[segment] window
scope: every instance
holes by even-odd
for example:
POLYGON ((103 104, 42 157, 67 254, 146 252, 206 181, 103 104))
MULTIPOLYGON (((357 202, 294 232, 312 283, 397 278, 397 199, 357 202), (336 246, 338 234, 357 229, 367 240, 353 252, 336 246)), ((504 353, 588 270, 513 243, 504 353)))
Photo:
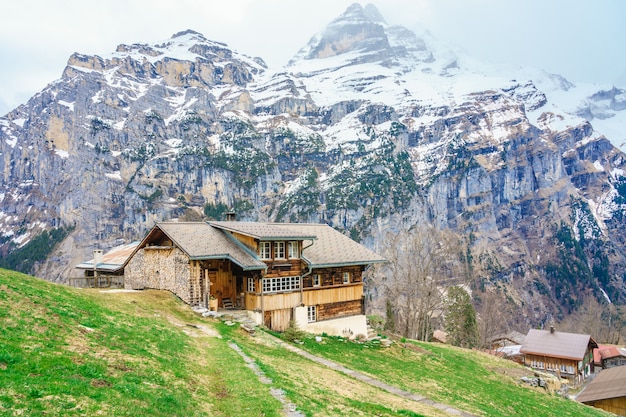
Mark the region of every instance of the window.
POLYGON ((291 259, 297 259, 300 257, 299 254, 299 242, 297 241, 289 241, 288 244, 287 248, 288 252, 288 258, 291 259))
POLYGON ((300 279, 299 275, 294 277, 287 277, 265 278, 263 280, 263 293, 269 293, 286 292, 300 289, 300 279))
POLYGON ((274 242, 274 259, 285 259, 285 242, 274 242))
POLYGON ((307 319, 309 323, 311 322, 315 322, 317 321, 317 317, 316 306, 307 306, 307 319))
POLYGON ((350 283, 350 272, 344 272, 343 275, 343 283, 345 284, 350 283))
POLYGON ((321 279, 319 274, 315 274, 314 276, 313 274, 312 280, 313 286, 316 287, 320 286, 321 279))
POLYGON ((260 242, 259 247, 259 254, 260 258, 266 260, 271 259, 271 242, 260 242))
POLYGON ((255 278, 251 277, 249 277, 248 280, 248 292, 253 293, 255 292, 255 278))

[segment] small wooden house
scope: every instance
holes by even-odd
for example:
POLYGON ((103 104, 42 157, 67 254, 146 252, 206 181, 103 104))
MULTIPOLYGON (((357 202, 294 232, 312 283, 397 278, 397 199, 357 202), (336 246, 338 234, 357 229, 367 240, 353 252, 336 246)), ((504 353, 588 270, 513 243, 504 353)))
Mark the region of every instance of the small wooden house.
POLYGON ((626 366, 626 348, 623 348, 615 346, 600 346, 596 351, 600 358, 600 363, 602 368, 606 369, 618 366, 626 366))
POLYGON ((626 416, 626 365, 603 370, 577 395, 576 400, 580 402, 606 411, 621 416, 626 416))
POLYGON ((363 272, 368 265, 385 261, 380 256, 332 228, 322 224, 300 224, 227 221, 206 222, 165 222, 156 224, 139 245, 125 268, 125 287, 132 289, 152 288, 169 290, 191 305, 209 306, 209 299, 216 299, 220 308, 240 308, 258 323, 278 331, 285 331, 292 319, 304 330, 320 333, 355 336, 368 333, 363 308, 363 272))
POLYGON ((548 330, 531 329, 526 336, 520 351, 524 356, 524 364, 535 369, 547 371, 561 377, 580 383, 594 372, 593 348, 597 348, 597 344, 589 335, 559 332, 555 331, 553 326, 548 330))

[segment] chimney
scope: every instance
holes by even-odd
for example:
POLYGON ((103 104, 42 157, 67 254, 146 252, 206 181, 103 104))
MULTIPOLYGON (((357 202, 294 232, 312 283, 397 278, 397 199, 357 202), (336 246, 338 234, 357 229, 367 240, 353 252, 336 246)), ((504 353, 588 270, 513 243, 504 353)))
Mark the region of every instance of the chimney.
POLYGON ((225 212, 225 220, 228 221, 236 221, 236 214, 234 210, 230 210, 230 211, 225 212))
POLYGON ((555 330, 554 326, 551 326, 550 329, 550 333, 553 334, 554 334, 555 330))
POLYGON ((93 250, 93 263, 94 269, 96 268, 98 264, 102 263, 103 257, 103 250, 99 249, 95 249, 97 250, 93 250))

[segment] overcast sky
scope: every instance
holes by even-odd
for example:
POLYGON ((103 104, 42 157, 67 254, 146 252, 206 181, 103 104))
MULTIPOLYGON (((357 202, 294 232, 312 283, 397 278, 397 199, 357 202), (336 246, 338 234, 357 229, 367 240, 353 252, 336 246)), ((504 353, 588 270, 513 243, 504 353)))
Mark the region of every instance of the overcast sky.
MULTIPOLYGON (((104 55, 115 50, 117 44, 150 43, 167 39, 173 34, 186 29, 196 30, 209 39, 226 43, 233 49, 252 56, 261 56, 271 68, 284 65, 309 39, 352 4, 353 0, 112 0, 0 0, 0 116, 5 114, 60 77, 70 55, 75 52, 92 55, 104 55)), ((529 65, 562 75, 571 81, 626 86, 626 0, 378 0, 373 2, 389 24, 399 24, 415 30, 425 26, 436 39, 459 47, 479 59, 503 61, 523 65, 529 65)))

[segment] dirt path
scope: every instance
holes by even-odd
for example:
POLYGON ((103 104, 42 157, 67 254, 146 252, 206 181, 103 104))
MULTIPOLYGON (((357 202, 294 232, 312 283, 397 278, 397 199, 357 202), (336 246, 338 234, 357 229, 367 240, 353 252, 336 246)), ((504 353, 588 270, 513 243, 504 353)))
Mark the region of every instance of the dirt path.
POLYGON ((360 381, 386 391, 392 394, 433 407, 441 410, 451 415, 466 417, 476 417, 475 415, 455 408, 445 404, 439 403, 417 394, 406 391, 354 370, 345 367, 335 362, 312 354, 272 336, 267 334, 263 336, 271 338, 274 343, 290 351, 306 358, 312 361, 342 373, 360 381))
MULTIPOLYGON (((287 417, 305 417, 305 415, 298 411, 296 405, 289 402, 286 398, 285 393, 282 389, 271 387, 270 389, 271 395, 283 404, 283 414, 287 417)), ((228 345, 238 353, 245 361, 248 367, 252 369, 259 379, 261 383, 268 385, 272 385, 272 380, 266 376, 264 372, 259 367, 254 360, 245 354, 238 345, 233 342, 229 342, 228 345)))

